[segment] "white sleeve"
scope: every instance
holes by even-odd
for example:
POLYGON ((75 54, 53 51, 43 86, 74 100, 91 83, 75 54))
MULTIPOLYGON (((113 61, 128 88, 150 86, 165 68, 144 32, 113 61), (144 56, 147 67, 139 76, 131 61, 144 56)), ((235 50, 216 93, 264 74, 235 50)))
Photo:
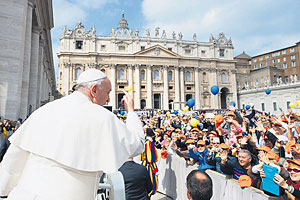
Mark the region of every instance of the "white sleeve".
POLYGON ((145 136, 141 121, 138 116, 135 112, 129 112, 127 115, 126 126, 133 134, 136 140, 134 140, 139 142, 135 143, 135 144, 137 147, 133 153, 132 151, 132 157, 136 156, 140 154, 144 151, 145 143, 145 136))
POLYGON ((11 144, 6 153, 1 163, 0 164, 0 196, 8 196, 11 191, 17 184, 24 168, 26 162, 30 153, 26 151, 25 151, 18 147, 12 144, 11 144))

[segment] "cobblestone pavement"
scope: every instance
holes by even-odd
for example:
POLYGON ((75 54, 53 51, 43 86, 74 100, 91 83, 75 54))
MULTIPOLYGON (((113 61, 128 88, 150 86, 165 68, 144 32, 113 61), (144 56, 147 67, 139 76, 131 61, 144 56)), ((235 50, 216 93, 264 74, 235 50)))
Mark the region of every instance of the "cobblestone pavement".
POLYGON ((158 192, 152 197, 151 196, 151 200, 174 200, 172 198, 168 197, 165 195, 158 192))

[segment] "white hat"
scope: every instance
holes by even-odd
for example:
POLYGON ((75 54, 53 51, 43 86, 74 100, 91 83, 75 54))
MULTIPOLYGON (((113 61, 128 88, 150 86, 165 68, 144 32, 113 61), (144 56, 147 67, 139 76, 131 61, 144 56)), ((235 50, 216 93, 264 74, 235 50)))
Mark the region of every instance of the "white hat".
POLYGON ((212 113, 206 113, 206 117, 207 119, 210 118, 214 118, 214 114, 212 113))
POLYGON ((77 81, 76 85, 84 83, 86 83, 102 79, 107 78, 106 74, 99 70, 95 69, 89 69, 85 71, 80 74, 77 81))

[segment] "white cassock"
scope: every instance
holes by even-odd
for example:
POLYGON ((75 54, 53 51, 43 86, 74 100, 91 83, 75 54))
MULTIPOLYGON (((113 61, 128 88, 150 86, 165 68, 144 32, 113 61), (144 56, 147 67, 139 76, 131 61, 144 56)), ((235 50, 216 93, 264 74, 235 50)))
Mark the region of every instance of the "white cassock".
POLYGON ((11 144, 0 166, 0 196, 4 196, 9 195, 8 200, 93 200, 95 199, 100 177, 103 171, 107 173, 115 172, 129 157, 133 157, 143 152, 144 148, 144 134, 141 122, 136 113, 132 112, 128 113, 126 125, 122 122, 112 113, 103 107, 92 103, 88 96, 80 92, 75 92, 70 95, 55 101, 49 103, 35 111, 13 135, 10 139, 11 144))

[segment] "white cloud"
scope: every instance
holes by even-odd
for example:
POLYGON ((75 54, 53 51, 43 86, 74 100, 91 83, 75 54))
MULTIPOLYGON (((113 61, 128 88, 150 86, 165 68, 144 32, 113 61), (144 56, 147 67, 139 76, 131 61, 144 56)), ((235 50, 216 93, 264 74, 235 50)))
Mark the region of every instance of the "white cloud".
POLYGON ((235 55, 239 54, 244 50, 253 56, 263 52, 286 47, 286 46, 293 45, 300 40, 299 34, 300 28, 297 24, 300 17, 300 1, 286 0, 270 1, 272 0, 230 0, 226 1, 220 0, 209 1, 205 0, 191 0, 187 1, 175 0, 144 0, 142 6, 142 11, 145 18, 144 29, 149 28, 152 30, 151 34, 154 34, 155 27, 159 26, 162 30, 166 30, 168 37, 171 37, 171 34, 174 30, 176 33, 183 32, 183 39, 191 40, 193 33, 197 34, 198 41, 204 42, 209 40, 208 39, 211 32, 216 37, 220 32, 224 32, 227 37, 231 37, 235 48, 235 55))

